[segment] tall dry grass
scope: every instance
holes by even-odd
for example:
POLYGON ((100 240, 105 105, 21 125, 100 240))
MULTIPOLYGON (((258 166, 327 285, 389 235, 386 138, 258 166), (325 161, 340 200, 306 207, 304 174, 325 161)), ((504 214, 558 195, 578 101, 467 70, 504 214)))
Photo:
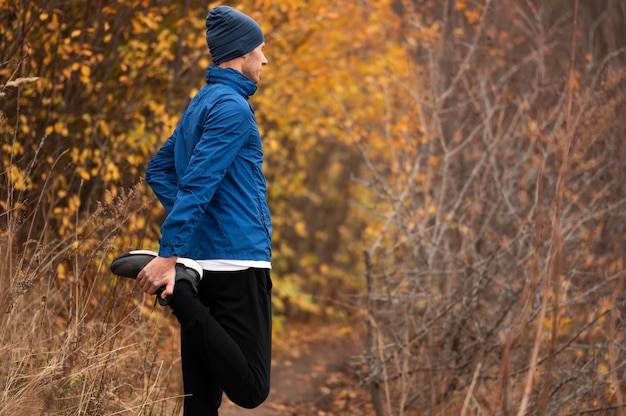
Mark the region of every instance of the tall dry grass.
MULTIPOLYGON (((108 264, 119 249, 120 236, 133 229, 132 213, 144 209, 139 189, 132 189, 106 203, 100 203, 94 213, 84 218, 80 214, 73 218, 75 231, 64 239, 54 239, 46 229, 54 226, 43 206, 51 187, 40 183, 40 199, 28 201, 11 171, 11 163, 1 167, 0 177, 5 183, 7 193, 1 197, 7 208, 0 215, 0 393, 0 415, 170 415, 179 413, 182 403, 182 387, 179 366, 178 326, 168 312, 158 306, 153 310, 151 297, 144 297, 132 281, 119 280, 109 272, 108 264)), ((16 139, 7 135, 8 128, 2 125, 3 146, 16 139)), ((30 166, 35 166, 39 155, 35 154, 30 166)))

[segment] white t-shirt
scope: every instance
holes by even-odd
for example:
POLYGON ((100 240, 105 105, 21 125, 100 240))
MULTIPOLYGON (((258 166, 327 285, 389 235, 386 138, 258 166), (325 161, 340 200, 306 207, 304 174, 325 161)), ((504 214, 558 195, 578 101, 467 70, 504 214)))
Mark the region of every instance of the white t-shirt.
POLYGON ((266 261, 238 260, 229 260, 217 259, 215 260, 197 260, 197 264, 198 262, 204 270, 213 271, 238 271, 245 270, 249 268, 260 268, 271 269, 271 263, 266 261))

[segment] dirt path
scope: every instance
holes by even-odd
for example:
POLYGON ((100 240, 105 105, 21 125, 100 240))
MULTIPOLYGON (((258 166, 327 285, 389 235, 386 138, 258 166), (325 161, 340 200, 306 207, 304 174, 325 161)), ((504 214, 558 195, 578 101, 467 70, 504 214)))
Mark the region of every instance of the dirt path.
POLYGON ((285 331, 275 342, 270 396, 266 402, 257 409, 247 410, 239 408, 226 399, 220 410, 220 416, 288 416, 355 415, 364 414, 359 409, 364 407, 364 394, 354 377, 349 364, 356 353, 354 342, 341 328, 329 327, 314 329, 307 327, 285 331))

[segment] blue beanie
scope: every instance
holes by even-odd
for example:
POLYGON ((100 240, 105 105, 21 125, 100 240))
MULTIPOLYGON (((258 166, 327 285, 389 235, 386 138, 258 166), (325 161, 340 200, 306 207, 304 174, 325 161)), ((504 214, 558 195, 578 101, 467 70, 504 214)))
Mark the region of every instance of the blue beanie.
POLYGON ((219 6, 211 9, 206 19, 206 39, 213 62, 216 65, 244 55, 256 48, 264 42, 264 36, 260 27, 253 19, 231 7, 225 6, 219 6))

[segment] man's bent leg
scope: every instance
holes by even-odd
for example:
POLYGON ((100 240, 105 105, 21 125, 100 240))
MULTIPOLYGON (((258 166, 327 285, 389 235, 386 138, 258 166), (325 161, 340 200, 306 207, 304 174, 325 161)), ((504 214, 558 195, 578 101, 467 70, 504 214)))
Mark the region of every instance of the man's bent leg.
POLYGON ((204 363, 204 367, 210 370, 206 381, 217 380, 219 384, 233 402, 243 407, 252 408, 263 402, 269 393, 271 353, 271 281, 268 269, 249 269, 241 272, 206 272, 198 288, 198 296, 194 295, 183 283, 173 295, 170 304, 181 325, 181 329, 185 334, 185 341, 193 350, 198 361, 204 363))
POLYGON ((271 292, 272 284, 269 269, 248 269, 243 271, 233 272, 205 272, 206 282, 200 293, 201 298, 206 300, 210 306, 211 314, 228 335, 236 342, 238 348, 246 359, 250 375, 243 379, 240 373, 227 372, 228 366, 221 367, 219 377, 222 387, 230 400, 242 407, 253 408, 262 403, 269 393, 270 381, 272 320, 271 309, 271 292))

